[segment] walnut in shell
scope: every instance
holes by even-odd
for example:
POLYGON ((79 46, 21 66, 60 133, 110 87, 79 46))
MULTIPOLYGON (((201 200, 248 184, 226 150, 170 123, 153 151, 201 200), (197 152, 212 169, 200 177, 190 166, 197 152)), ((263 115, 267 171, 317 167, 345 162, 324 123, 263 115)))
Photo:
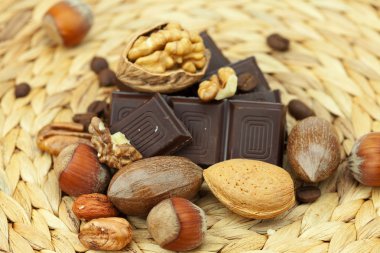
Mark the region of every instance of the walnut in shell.
POLYGON ((204 75, 209 63, 210 57, 210 53, 205 47, 202 39, 199 35, 183 30, 179 24, 163 23, 150 28, 136 34, 132 37, 123 52, 117 71, 117 76, 124 84, 137 91, 150 92, 170 93, 178 91, 190 86, 200 80, 204 75))
POLYGON ((120 169, 134 161, 141 159, 142 157, 141 153, 135 148, 134 148, 122 133, 118 132, 112 135, 111 134, 108 128, 105 127, 103 122, 97 117, 92 117, 91 123, 89 127, 89 131, 92 135, 91 141, 94 146, 98 152, 99 162, 107 164, 108 167, 120 169))

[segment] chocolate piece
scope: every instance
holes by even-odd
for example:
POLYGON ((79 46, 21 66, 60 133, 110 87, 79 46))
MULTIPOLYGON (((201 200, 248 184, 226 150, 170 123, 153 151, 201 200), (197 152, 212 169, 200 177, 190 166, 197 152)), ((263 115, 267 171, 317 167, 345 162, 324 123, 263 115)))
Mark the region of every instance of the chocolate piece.
POLYGON ((259 81, 257 77, 247 72, 248 73, 242 73, 242 74, 238 76, 238 90, 242 92, 249 92, 253 91, 256 87, 259 81))
POLYGON ((124 118, 132 111, 147 101, 153 96, 152 94, 144 93, 133 93, 116 91, 112 93, 111 114, 110 124, 113 125, 124 118))
POLYGON ((210 72, 216 71, 220 68, 230 64, 230 61, 226 58, 206 31, 200 33, 201 38, 202 37, 205 47, 210 50, 211 56, 211 57, 209 65, 207 70, 206 71, 206 75, 210 72))
MULTIPOLYGON (((249 57, 245 59, 228 65, 229 67, 233 68, 238 76, 238 78, 243 74, 249 73, 250 74, 256 77, 258 80, 257 86, 255 87, 253 91, 266 91, 270 90, 270 88, 263 74, 259 68, 256 61, 254 57, 249 57)), ((212 74, 216 74, 217 72, 218 71, 213 71, 203 78, 202 81, 204 80, 208 80, 212 74)))
POLYGON ((188 146, 182 149, 178 154, 182 156, 187 157, 197 164, 208 166, 223 160, 241 157, 260 160, 279 165, 283 164, 282 163, 285 120, 283 105, 275 103, 267 103, 248 101, 235 101, 227 100, 205 104, 194 98, 176 98, 172 98, 174 113, 185 123, 193 137, 193 142, 188 146))
POLYGON ((267 42, 268 46, 274 50, 281 51, 287 51, 289 48, 290 41, 286 38, 280 35, 280 34, 275 33, 270 35, 267 38, 267 42))
POLYGON ((184 125, 176 116, 163 97, 157 92, 152 98, 126 115, 126 116, 119 121, 113 124, 110 129, 112 133, 121 131, 130 140, 132 145, 145 157, 149 157, 159 155, 167 155, 172 154, 191 141, 191 135, 184 125))
POLYGON ((177 153, 177 155, 186 157, 198 164, 203 165, 210 165, 216 162, 224 160, 223 148, 225 145, 225 139, 224 137, 226 116, 225 111, 225 102, 202 103, 198 98, 189 98, 177 97, 171 99, 173 103, 173 109, 175 113, 184 123, 193 137, 192 143, 177 153))
POLYGON ((233 100, 238 100, 253 101, 268 102, 277 103, 281 103, 280 94, 279 90, 275 90, 273 91, 267 91, 253 92, 235 95, 229 99, 233 100))
POLYGON ((228 141, 226 153, 226 157, 227 159, 244 157, 245 158, 260 160, 270 163, 280 165, 282 165, 284 137, 285 112, 283 107, 281 104, 246 101, 230 101, 229 107, 230 119, 227 137, 228 141))
POLYGON ((101 70, 109 68, 108 67, 108 63, 106 59, 101 57, 94 57, 91 61, 90 66, 91 70, 95 72, 95 73, 99 73, 101 70))
POLYGON ((30 85, 27 83, 20 83, 15 86, 15 97, 18 98, 24 97, 28 95, 31 89, 30 85))

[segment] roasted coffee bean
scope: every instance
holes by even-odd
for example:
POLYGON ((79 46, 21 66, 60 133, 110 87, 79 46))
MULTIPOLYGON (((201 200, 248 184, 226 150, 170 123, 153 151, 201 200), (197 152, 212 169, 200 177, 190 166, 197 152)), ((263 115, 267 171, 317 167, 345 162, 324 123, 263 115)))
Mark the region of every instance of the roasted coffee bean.
POLYGON ((88 127, 90 124, 93 117, 97 116, 97 114, 91 113, 84 113, 80 114, 75 114, 72 119, 75 122, 83 125, 86 132, 87 130, 88 132, 88 127))
POLYGON ((291 116, 292 116, 297 120, 301 120, 311 116, 315 116, 315 112, 311 109, 305 104, 301 101, 297 99, 294 99, 290 101, 288 105, 288 110, 291 116))
POLYGON ((281 51, 287 51, 289 48, 290 41, 287 38, 283 37, 279 34, 274 33, 274 34, 269 35, 267 38, 267 42, 268 46, 274 50, 281 51))
POLYGON ((93 102, 88 106, 87 111, 88 113, 92 113, 97 115, 99 117, 103 117, 107 108, 109 105, 108 103, 104 101, 97 100, 93 102))
POLYGON ((253 91, 258 84, 258 78, 255 76, 249 73, 244 73, 238 76, 238 87, 239 91, 246 92, 248 92, 253 91))
POLYGON ((91 70, 95 72, 95 73, 99 73, 101 71, 105 69, 108 69, 108 63, 106 59, 101 57, 94 57, 91 62, 90 65, 91 70))
POLYGON ((100 86, 113 86, 117 85, 120 81, 116 76, 115 72, 109 69, 102 69, 98 74, 98 78, 100 86))
POLYGON ((315 186, 305 186, 298 188, 296 191, 296 197, 299 202, 304 203, 311 203, 318 199, 321 195, 321 192, 319 188, 315 186))
POLYGON ((18 98, 24 97, 28 95, 31 90, 31 88, 29 84, 27 83, 20 83, 15 86, 15 97, 18 98))

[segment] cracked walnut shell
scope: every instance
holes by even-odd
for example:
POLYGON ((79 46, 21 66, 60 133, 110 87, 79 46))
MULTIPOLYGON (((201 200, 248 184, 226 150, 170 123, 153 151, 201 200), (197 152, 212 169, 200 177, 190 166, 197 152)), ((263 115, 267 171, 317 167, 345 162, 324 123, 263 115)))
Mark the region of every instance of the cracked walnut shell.
POLYGON ((117 71, 117 77, 127 86, 135 90, 145 92, 149 92, 172 93, 187 88, 201 79, 204 75, 208 66, 210 58, 210 52, 204 48, 202 39, 198 36, 194 36, 187 32, 179 29, 183 29, 177 24, 167 23, 163 23, 149 28, 138 33, 132 36, 122 54, 117 71), (138 46, 149 41, 149 47, 140 47, 138 46), (175 35, 171 40, 169 34, 175 30, 175 35), (181 33, 189 34, 189 38, 181 37, 181 33))

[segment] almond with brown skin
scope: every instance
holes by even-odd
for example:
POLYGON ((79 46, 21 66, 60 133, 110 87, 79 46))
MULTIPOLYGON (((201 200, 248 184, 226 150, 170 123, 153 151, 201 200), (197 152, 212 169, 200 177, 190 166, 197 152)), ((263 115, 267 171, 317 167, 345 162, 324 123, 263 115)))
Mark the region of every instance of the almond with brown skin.
POLYGON ((117 216, 118 212, 112 203, 106 195, 97 193, 91 194, 85 194, 78 197, 75 201, 73 205, 72 209, 75 214, 79 219, 90 220, 98 218, 113 217, 117 216))

